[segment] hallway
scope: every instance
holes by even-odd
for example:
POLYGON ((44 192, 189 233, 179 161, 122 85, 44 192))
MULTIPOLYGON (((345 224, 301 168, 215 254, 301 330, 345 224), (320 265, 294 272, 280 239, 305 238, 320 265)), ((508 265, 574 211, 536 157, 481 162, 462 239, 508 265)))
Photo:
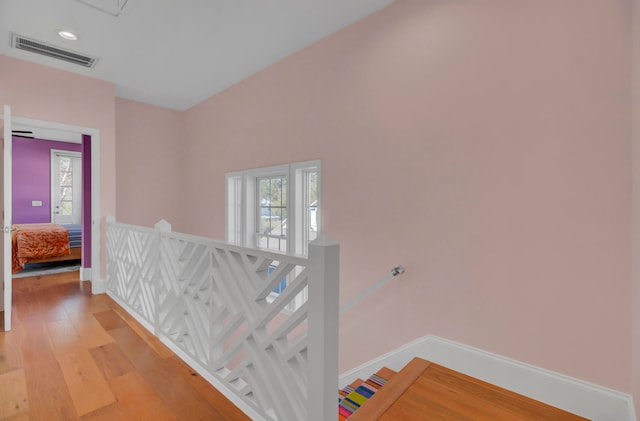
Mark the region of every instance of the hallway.
POLYGON ((206 381, 193 371, 106 295, 90 295, 90 282, 80 282, 78 271, 52 275, 30 277, 13 280, 13 329, 9 332, 0 332, 0 419, 5 420, 206 420, 248 420, 245 415, 206 381))

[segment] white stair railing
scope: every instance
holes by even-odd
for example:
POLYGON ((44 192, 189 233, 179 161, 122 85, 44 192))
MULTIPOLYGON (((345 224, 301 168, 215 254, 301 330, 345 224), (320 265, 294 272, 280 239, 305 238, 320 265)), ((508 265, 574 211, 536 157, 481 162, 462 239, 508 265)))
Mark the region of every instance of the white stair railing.
POLYGON ((310 244, 308 258, 290 256, 237 246, 205 238, 171 232, 171 225, 164 221, 159 222, 154 229, 119 223, 109 216, 106 230, 107 252, 107 293, 161 340, 222 392, 253 419, 289 421, 309 420, 320 421, 337 419, 336 391, 338 387, 338 245, 322 236, 310 244), (272 292, 285 279, 286 287, 279 295, 272 292))
POLYGON ((339 312, 341 314, 346 312, 352 308, 359 304, 375 292, 391 281, 395 277, 403 274, 405 270, 402 265, 400 265, 395 267, 387 274, 376 282, 365 289, 358 294, 342 306, 340 307, 339 312))

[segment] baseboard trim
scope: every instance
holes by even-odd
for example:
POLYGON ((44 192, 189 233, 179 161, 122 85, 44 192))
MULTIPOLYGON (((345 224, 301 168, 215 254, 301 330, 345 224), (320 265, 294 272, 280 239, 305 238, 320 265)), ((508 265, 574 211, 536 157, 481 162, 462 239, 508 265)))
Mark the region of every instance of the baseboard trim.
POLYGON ((98 294, 105 293, 107 292, 106 285, 106 281, 103 279, 96 278, 98 279, 93 279, 91 280, 92 290, 92 294, 98 294))
POLYGON ((80 280, 83 281, 87 281, 91 280, 92 269, 91 268, 87 268, 81 267, 80 270, 80 280))
POLYGON ((537 367, 495 354, 434 336, 428 335, 401 347, 342 374, 339 379, 340 388, 359 378, 365 378, 385 365, 393 370, 399 370, 413 358, 417 356, 526 396, 590 419, 596 421, 636 421, 633 399, 630 395, 537 367))

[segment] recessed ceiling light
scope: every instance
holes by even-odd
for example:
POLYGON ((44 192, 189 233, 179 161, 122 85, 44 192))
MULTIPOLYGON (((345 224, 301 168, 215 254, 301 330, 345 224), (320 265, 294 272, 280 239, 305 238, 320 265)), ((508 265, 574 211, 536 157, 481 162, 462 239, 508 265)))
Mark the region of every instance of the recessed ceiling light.
POLYGON ((62 30, 58 32, 59 36, 67 40, 77 40, 77 35, 70 31, 64 30, 62 30))

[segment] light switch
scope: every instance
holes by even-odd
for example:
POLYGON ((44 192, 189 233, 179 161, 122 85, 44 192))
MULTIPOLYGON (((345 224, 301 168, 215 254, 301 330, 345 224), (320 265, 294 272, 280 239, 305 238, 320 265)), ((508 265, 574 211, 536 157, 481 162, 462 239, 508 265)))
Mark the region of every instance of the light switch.
POLYGON ((41 207, 42 205, 42 201, 32 201, 32 206, 35 207, 41 207))

